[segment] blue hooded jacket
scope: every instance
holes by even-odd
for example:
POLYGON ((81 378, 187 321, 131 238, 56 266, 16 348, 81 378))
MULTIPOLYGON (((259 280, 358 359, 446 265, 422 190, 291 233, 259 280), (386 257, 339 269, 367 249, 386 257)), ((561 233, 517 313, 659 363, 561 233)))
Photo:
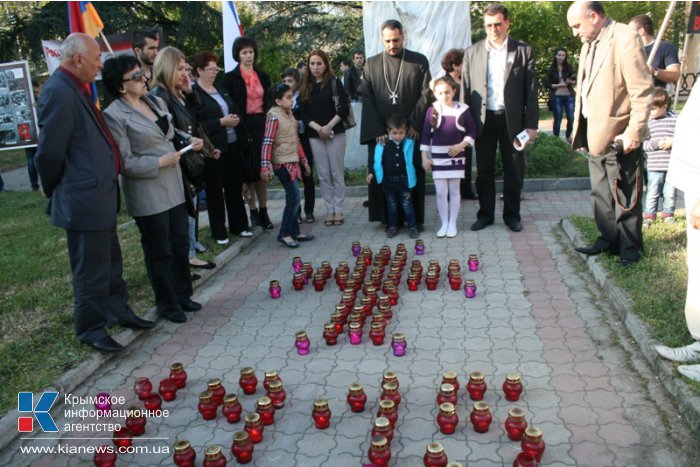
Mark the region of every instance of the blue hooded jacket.
MULTIPOLYGON (((409 188, 414 188, 417 182, 415 168, 413 164, 414 141, 409 138, 405 138, 402 144, 404 155, 409 188)), ((374 171, 377 183, 380 185, 383 179, 382 156, 383 158, 384 145, 377 144, 375 148, 374 161, 374 171)), ((387 143, 392 140, 388 139, 387 143)))

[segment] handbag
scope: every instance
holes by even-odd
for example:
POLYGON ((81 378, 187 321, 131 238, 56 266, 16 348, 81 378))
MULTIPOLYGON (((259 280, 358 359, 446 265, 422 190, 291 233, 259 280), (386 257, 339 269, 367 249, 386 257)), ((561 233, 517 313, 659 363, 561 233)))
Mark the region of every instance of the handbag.
MULTIPOLYGON (((349 110, 348 114, 342 121, 343 126, 346 130, 355 127, 356 123, 352 106, 349 96, 347 99, 347 103, 349 110)), ((340 97, 337 90, 336 79, 331 80, 333 96, 336 112, 336 113, 340 113, 340 97)))
MULTIPOLYGON (((190 150, 181 154, 180 163, 181 169, 186 178, 191 181, 195 181, 201 177, 205 167, 205 157, 203 153, 198 151, 190 150)), ((172 140, 176 150, 180 151, 183 148, 189 145, 189 140, 176 131, 172 140)))
POLYGON ((260 160, 259 155, 256 150, 256 145, 248 127, 243 118, 241 117, 239 126, 242 126, 246 136, 245 141, 241 141, 241 151, 240 155, 241 159, 242 178, 244 183, 252 183, 260 180, 260 160))

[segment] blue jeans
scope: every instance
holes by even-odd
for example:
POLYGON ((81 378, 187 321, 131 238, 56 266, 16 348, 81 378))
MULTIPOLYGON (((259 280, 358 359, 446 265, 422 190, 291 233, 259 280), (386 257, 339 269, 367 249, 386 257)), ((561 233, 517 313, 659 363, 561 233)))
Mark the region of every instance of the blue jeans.
POLYGON ((32 148, 26 148, 25 151, 27 164, 27 168, 31 187, 34 190, 38 190, 39 186, 38 176, 34 160, 34 156, 36 155, 37 150, 36 146, 32 148))
POLYGON ((283 165, 280 169, 274 172, 277 177, 283 186, 285 191, 285 206, 278 236, 278 239, 288 236, 295 238, 300 235, 299 225, 297 221, 297 217, 300 211, 300 194, 298 186, 298 180, 292 181, 289 173, 283 165))
POLYGON ((388 221, 389 227, 399 228, 399 205, 402 209, 409 229, 416 229, 416 222, 412 199, 411 190, 408 186, 407 176, 403 175, 399 176, 386 176, 385 174, 381 184, 386 201, 388 221))
POLYGON ((574 109, 574 100, 573 96, 554 96, 553 107, 553 116, 554 120, 553 125, 553 135, 558 137, 560 134, 560 128, 564 111, 566 112, 567 121, 566 130, 566 137, 570 138, 572 133, 574 116, 573 117, 574 109))
POLYGON ((646 194, 644 208, 644 218, 656 218, 658 203, 659 196, 663 197, 662 211, 664 216, 668 217, 673 215, 675 208, 675 188, 669 183, 665 183, 667 172, 652 171, 648 171, 647 189, 646 194))

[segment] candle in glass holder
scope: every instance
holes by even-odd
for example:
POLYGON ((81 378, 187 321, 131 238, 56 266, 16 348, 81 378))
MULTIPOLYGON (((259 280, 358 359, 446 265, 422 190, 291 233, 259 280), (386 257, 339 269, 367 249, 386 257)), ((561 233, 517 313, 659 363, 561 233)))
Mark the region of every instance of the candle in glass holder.
MULTIPOLYGON (((94 465, 97 467, 115 467, 117 458, 117 453, 110 449, 109 445, 103 445, 100 449, 96 449, 93 458, 94 465)), ((193 467, 194 467, 194 464, 189 464, 193 467)))
POLYGON ((254 368, 250 367, 245 367, 240 370, 239 385, 243 391, 247 395, 251 395, 255 393, 257 388, 258 380, 255 374, 254 368))
POLYGON ((400 384, 396 372, 391 370, 384 370, 383 375, 381 383, 383 384, 388 382, 392 382, 396 384, 397 390, 400 386, 400 384))
POLYGON ((431 290, 436 290, 438 282, 437 274, 433 271, 428 271, 426 275, 426 281, 425 279, 426 287, 427 289, 433 291, 431 290))
POLYGON ((448 263, 448 270, 452 270, 461 271, 461 267, 459 261, 456 259, 450 259, 448 263))
POLYGON ((223 454, 219 445, 210 445, 205 448, 205 459, 203 463, 203 467, 225 467, 227 463, 227 460, 223 454))
POLYGON ((421 239, 417 239, 415 243, 415 253, 420 256, 424 255, 425 251, 425 245, 423 240, 421 239))
POLYGON ((376 417, 374 420, 373 427, 371 431, 371 437, 380 436, 384 436, 387 440, 388 444, 390 445, 394 435, 394 431, 388 419, 384 417, 376 417))
POLYGON ((367 316, 371 315, 374 308, 374 303, 373 303, 371 298, 366 296, 361 299, 361 305, 363 309, 363 311, 367 316))
POLYGON ((217 406, 222 404, 225 394, 226 396, 226 391, 222 384, 221 379, 215 378, 208 381, 207 385, 207 389, 211 394, 213 399, 217 406))
MULTIPOLYGON (((328 346, 333 346, 337 344, 338 334, 336 329, 336 325, 332 322, 324 324, 324 328, 323 337, 325 341, 328 346)), ((341 328, 342 330, 342 323, 341 328)))
POLYGON ((386 334, 383 322, 373 322, 370 329, 369 336, 375 346, 379 346, 383 344, 385 339, 386 334))
POLYGON ((313 280, 312 283, 315 291, 318 292, 322 292, 325 286, 326 280, 323 274, 324 273, 317 273, 313 276, 313 280))
POLYGON ((215 401, 210 391, 205 391, 200 393, 199 398, 198 410, 202 416, 203 420, 211 420, 216 418, 217 409, 219 404, 215 401))
POLYGON ((536 459, 532 454, 524 452, 520 452, 516 457, 513 463, 513 467, 539 467, 540 465, 536 459))
POLYGON ((258 399, 256 407, 256 412, 260 415, 262 424, 265 426, 273 425, 274 421, 275 407, 273 406, 272 401, 269 397, 265 396, 258 399))
POLYGON ((512 372, 507 374, 504 382, 502 388, 504 392, 506 400, 511 401, 518 401, 523 389, 520 376, 517 372, 512 372))
POLYGON ((441 433, 446 434, 453 434, 459 421, 454 404, 446 402, 439 405, 440 410, 437 416, 437 423, 441 433))
POLYGON ((121 426, 115 430, 114 430, 112 439, 114 444, 117 448, 127 448, 132 446, 132 434, 130 430, 126 427, 121 427, 121 426))
POLYGON ((429 261, 428 266, 430 270, 431 268, 436 271, 438 275, 440 274, 441 270, 441 268, 438 260, 433 259, 429 261))
POLYGON ((406 345, 405 335, 402 333, 394 333, 392 337, 392 344, 391 344, 394 356, 400 357, 405 356, 406 352, 406 345))
POLYGON ((269 390, 270 384, 274 381, 281 381, 278 370, 274 369, 270 369, 265 372, 265 374, 263 382, 263 386, 265 390, 269 390))
POLYGON ((352 244, 351 251, 353 256, 355 257, 359 256, 362 250, 362 249, 361 245, 359 241, 353 241, 352 244))
POLYGON ((173 461, 177 467, 195 467, 196 453, 192 447, 189 441, 185 440, 177 440, 174 447, 173 461))
POLYGON ((478 371, 476 371, 471 373, 469 377, 469 381, 467 384, 467 390, 469 394, 471 399, 475 401, 479 401, 483 400, 484 394, 487 390, 487 386, 485 382, 485 378, 484 374, 478 371))
POLYGON ((333 272, 330 261, 322 261, 321 266, 321 267, 324 271, 324 276, 326 280, 330 278, 332 276, 333 272))
POLYGON ((187 374, 182 363, 173 363, 170 368, 170 378, 174 380, 178 389, 182 389, 186 386, 187 374))
POLYGON ((353 383, 349 386, 348 394, 346 399, 349 405, 352 412, 358 413, 364 411, 367 398, 362 385, 359 382, 353 383))
POLYGON ((267 394, 276 410, 284 407, 284 403, 286 399, 286 393, 284 389, 282 381, 271 381, 267 394))
POLYGON ((379 405, 377 416, 380 417, 384 417, 388 419, 392 427, 394 429, 398 418, 398 414, 397 409, 395 403, 391 400, 386 399, 384 400, 380 400, 379 405))
POLYGON ((451 403, 455 405, 457 404, 458 397, 457 392, 452 384, 448 383, 442 383, 440 387, 436 402, 439 405, 445 402, 451 403))
POLYGON ((277 280, 271 280, 269 284, 269 292, 272 299, 279 299, 281 296, 281 286, 279 281, 277 280))
POLYGON ((448 273, 448 281, 452 290, 458 290, 462 287, 463 280, 459 272, 457 271, 452 271, 448 273))
POLYGON ((352 316, 353 314, 357 316, 356 320, 360 323, 361 327, 363 327, 367 316, 364 311, 364 307, 362 305, 358 304, 353 306, 353 310, 351 314, 352 316))
POLYGON ((254 445, 248 433, 244 431, 238 431, 234 433, 231 450, 233 455, 239 464, 246 464, 251 461, 254 450, 254 445))
POLYGON ((162 399, 160 395, 155 393, 149 393, 144 399, 144 407, 149 410, 153 411, 157 410, 161 410, 162 404, 162 399))
POLYGON ((401 396, 398 390, 396 383, 392 382, 387 382, 382 384, 382 393, 380 396, 380 400, 392 400, 394 403, 397 409, 400 404, 401 400, 401 396))
POLYGON ((468 298, 474 298, 476 295, 477 288, 474 280, 470 279, 468 279, 464 281, 464 289, 465 297, 468 298))
POLYGON ((490 409, 487 403, 482 401, 474 403, 473 409, 470 416, 470 419, 475 431, 478 433, 486 433, 489 429, 489 427, 492 421, 492 416, 490 412, 490 409))
POLYGON ((175 382, 170 378, 165 378, 160 381, 158 390, 164 401, 173 401, 176 397, 177 386, 175 382))
POLYGON ((145 428, 147 420, 143 412, 140 407, 130 407, 127 411, 127 416, 125 422, 126 427, 131 431, 134 436, 142 436, 145 432, 145 428))
POLYGON ((469 256, 468 263, 468 267, 471 272, 475 272, 478 271, 479 263, 478 257, 474 254, 470 254, 469 256))
POLYGON ((344 272, 339 272, 341 273, 336 273, 335 280, 336 278, 336 283, 338 287, 341 292, 346 288, 348 278, 348 274, 344 272))
POLYGON ((348 334, 349 342, 353 345, 359 345, 362 340, 362 330, 359 322, 351 322, 348 327, 349 327, 348 334))
POLYGON ((245 424, 244 429, 249 435, 252 442, 256 444, 262 441, 264 428, 259 414, 254 412, 252 413, 248 413, 245 417, 245 424))
POLYGON ((97 413, 104 415, 108 414, 111 410, 111 401, 110 394, 103 392, 97 394, 94 405, 97 410, 97 413))
POLYGON ((426 452, 423 458, 424 467, 446 467, 448 462, 447 456, 444 451, 442 444, 438 442, 430 442, 426 448, 426 452))
POLYGON ((303 262, 302 265, 302 270, 299 272, 303 272, 306 276, 307 280, 311 278, 313 274, 313 267, 311 263, 309 262, 303 262))
POLYGON ((368 454, 368 458, 371 463, 372 464, 377 467, 386 467, 391 459, 391 453, 388 441, 384 436, 377 436, 372 438, 368 454))
POLYGON ((310 342, 307 335, 306 331, 298 331, 295 335, 295 346, 299 355, 305 355, 309 354, 310 350, 310 342))
POLYGON ((415 272, 420 275, 422 275, 423 269, 422 262, 418 259, 416 259, 411 261, 411 271, 415 272))
POLYGON ((535 458, 537 462, 540 462, 545 449, 545 444, 542 438, 542 432, 540 428, 536 427, 527 427, 525 430, 521 446, 523 452, 530 454, 535 458))
POLYGON ((149 379, 145 377, 140 377, 135 380, 133 390, 140 400, 144 400, 151 392, 153 388, 151 383, 149 379))
POLYGON ((294 273, 301 272, 303 269, 303 264, 302 260, 300 256, 294 256, 293 259, 292 265, 294 273))
POLYGON ((301 272, 296 272, 295 274, 294 272, 292 283, 294 290, 299 291, 303 290, 305 282, 305 275, 301 272))
POLYGON ((331 410, 330 412, 328 401, 324 399, 318 399, 313 402, 312 418, 317 429, 325 429, 330 426, 331 410))
POLYGON ((223 399, 223 405, 222 412, 225 417, 229 423, 236 423, 240 421, 242 411, 242 407, 237 397, 237 395, 233 394, 227 394, 223 399))
POLYGON ((525 412, 521 409, 517 407, 514 407, 509 410, 507 418, 504 425, 509 439, 513 441, 521 441, 523 438, 525 430, 527 427, 527 423, 525 420, 525 412))
POLYGON ((415 273, 410 273, 408 276, 407 282, 408 290, 411 291, 417 291, 420 281, 417 274, 415 273))
POLYGON ((375 313, 374 313, 372 317, 371 325, 375 323, 379 323, 381 324, 383 329, 386 330, 386 326, 388 322, 385 318, 383 313, 379 311, 375 313))
POLYGON ((365 264, 368 266, 372 263, 373 254, 371 248, 368 246, 364 246, 362 249, 362 255, 364 259, 365 264))
POLYGON ((393 318, 393 313, 392 308, 390 303, 384 303, 380 305, 379 306, 379 311, 383 316, 386 324, 387 323, 391 320, 392 316, 393 318))
MULTIPOLYGON (((342 313, 337 311, 331 314, 331 321, 334 325, 336 334, 339 335, 343 333, 343 326, 345 321, 344 317, 342 313)), ((344 311, 344 307, 343 305, 343 309, 344 311)), ((337 335, 336 338, 337 340, 337 335)))
POLYGON ((389 296, 389 303, 393 306, 397 305, 399 297, 399 292, 398 294, 397 286, 392 283, 387 287, 388 291, 387 295, 389 296))
POLYGON ((454 388, 455 392, 458 392, 460 387, 457 375, 457 372, 456 372, 452 370, 448 370, 443 373, 443 375, 442 384, 447 383, 452 384, 454 388))

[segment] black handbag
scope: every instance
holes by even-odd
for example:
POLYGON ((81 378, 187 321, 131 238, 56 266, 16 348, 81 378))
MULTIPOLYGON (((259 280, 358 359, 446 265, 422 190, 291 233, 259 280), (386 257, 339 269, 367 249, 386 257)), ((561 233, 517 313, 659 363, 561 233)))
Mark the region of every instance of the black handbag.
MULTIPOLYGON (((343 127, 347 130, 352 128, 356 126, 353 109, 349 97, 347 99, 347 103, 349 110, 349 114, 344 118, 342 120, 343 127)), ((332 78, 331 82, 333 95, 334 104, 335 104, 336 113, 340 113, 340 97, 337 90, 336 80, 332 78)))
MULTIPOLYGON (((252 183, 260 180, 260 157, 256 150, 256 146, 248 127, 243 118, 241 117, 239 126, 243 128, 245 135, 245 140, 242 140, 240 146, 241 151, 240 152, 242 175, 242 179, 244 183, 252 183)), ((240 131, 237 135, 241 136, 240 131)))
MULTIPOLYGON (((191 181, 195 181, 201 177, 205 167, 205 157, 203 153, 196 151, 190 150, 181 154, 180 163, 181 169, 186 178, 191 181)), ((175 148, 179 151, 190 144, 188 139, 176 131, 172 140, 175 148)))

